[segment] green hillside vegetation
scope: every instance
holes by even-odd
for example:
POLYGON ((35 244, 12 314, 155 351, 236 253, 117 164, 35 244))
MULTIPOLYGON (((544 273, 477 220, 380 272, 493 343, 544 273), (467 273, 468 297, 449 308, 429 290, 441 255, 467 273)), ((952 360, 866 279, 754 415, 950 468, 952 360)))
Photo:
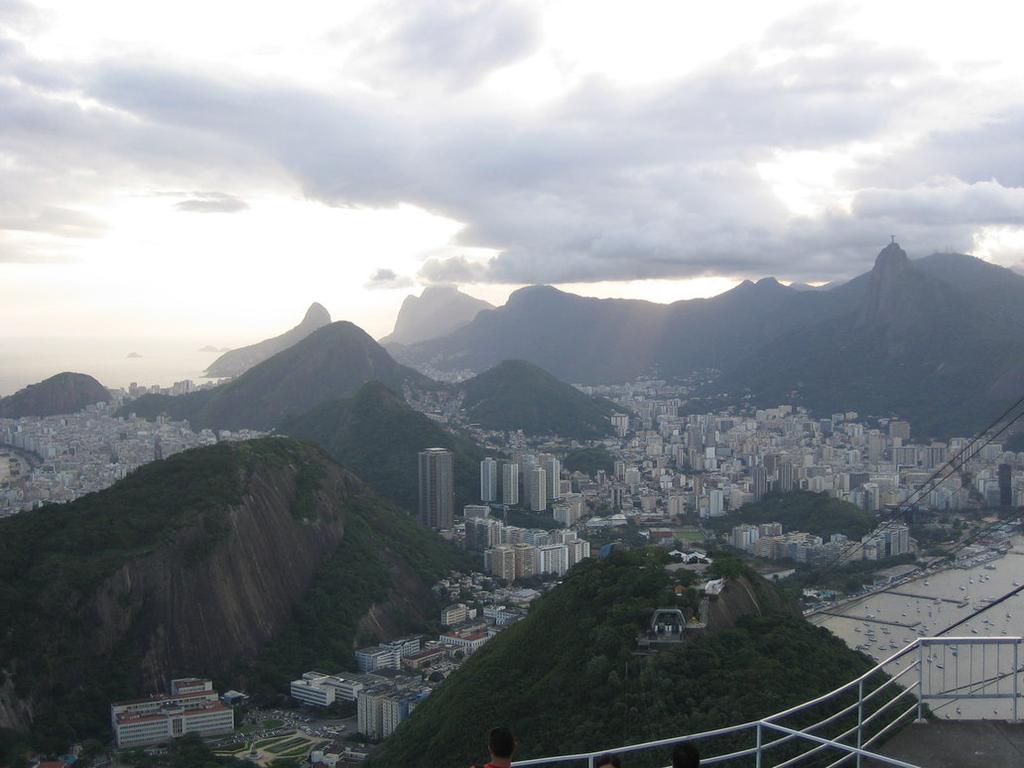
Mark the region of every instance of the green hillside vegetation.
POLYGON ((781 523, 785 532, 796 530, 807 532, 827 539, 832 533, 842 533, 853 539, 859 539, 877 526, 874 515, 849 502, 831 497, 827 494, 804 491, 794 491, 782 494, 769 494, 760 501, 745 504, 737 511, 725 517, 707 521, 715 530, 726 531, 739 524, 781 523))
MULTIPOLYGON (((239 668, 238 675, 254 696, 267 698, 279 696, 287 690, 288 683, 302 672, 313 669, 331 672, 355 669, 354 650, 373 640, 359 635, 358 623, 371 607, 387 600, 391 582, 390 575, 398 563, 409 568, 424 584, 431 584, 452 570, 470 571, 472 565, 466 555, 391 506, 379 504, 354 507, 348 514, 345 536, 336 551, 323 562, 310 589, 294 610, 293 622, 273 641, 250 668, 239 668)), ((398 630, 403 633, 423 632, 425 627, 408 614, 391 617, 402 624, 398 630)))
MULTIPOLYGON (((762 717, 841 685, 869 668, 867 658, 848 649, 841 640, 791 614, 740 618, 737 627, 693 640, 680 649, 645 658, 633 655, 636 636, 646 625, 654 608, 675 604, 671 577, 664 569, 663 554, 636 550, 601 561, 589 560, 574 567, 563 584, 536 602, 528 617, 487 644, 425 701, 385 744, 371 766, 462 765, 480 759, 487 731, 498 724, 511 726, 520 742, 519 758, 587 751, 695 732, 762 717)), ((629 758, 629 766, 667 763, 667 755, 629 758)), ((760 581, 757 589, 772 589, 760 581)))
POLYGON ((151 420, 164 412, 175 420, 188 419, 195 428, 271 430, 287 419, 301 414, 322 403, 354 394, 367 381, 379 381, 400 392, 405 383, 421 386, 433 386, 431 381, 417 372, 394 361, 386 351, 361 329, 351 323, 341 321, 322 327, 292 346, 276 354, 227 383, 212 389, 175 397, 147 395, 123 407, 119 413, 123 415, 132 412, 151 420))
MULTIPOLYGON (((318 449, 278 437, 194 449, 144 466, 110 488, 63 505, 52 505, 0 521, 0 685, 17 659, 14 692, 20 698, 39 696, 30 737, 32 745, 52 751, 63 749, 73 740, 109 733, 109 702, 138 696, 142 650, 130 635, 101 654, 93 646, 101 644, 92 601, 103 581, 133 561, 159 552, 169 572, 201 563, 232 533, 230 511, 252 492, 247 479, 266 469, 298 467, 297 492, 290 514, 306 518, 312 495, 318 493, 327 457, 318 449)), ((463 555, 349 476, 354 488, 343 496, 344 508, 332 507, 327 514, 343 514, 345 529, 341 544, 321 562, 309 591, 294 606, 294 622, 274 640, 252 667, 240 666, 218 684, 243 689, 252 681, 254 692, 281 691, 283 682, 316 665, 340 668, 350 663, 358 634, 357 623, 371 606, 390 599, 396 573, 402 573, 403 589, 424 591, 438 577, 463 563, 463 555)))
POLYGON ((614 468, 614 456, 603 446, 592 447, 575 449, 567 453, 563 460, 563 467, 570 472, 580 471, 592 477, 596 475, 599 470, 603 470, 610 475, 614 468))
POLYGON ((578 439, 595 439, 611 434, 610 416, 617 408, 608 400, 587 396, 533 364, 520 360, 508 360, 460 384, 464 398, 463 403, 469 418, 485 429, 502 430, 522 430, 530 435, 553 434, 578 439))
POLYGON ((166 460, 145 465, 106 491, 90 494, 68 504, 47 506, 39 510, 0 520, 0 628, 0 669, 10 669, 10 659, 19 659, 14 692, 23 697, 54 668, 67 670, 63 686, 51 692, 61 707, 37 713, 34 735, 37 743, 54 745, 75 735, 92 735, 103 731, 104 710, 111 700, 135 696, 134 671, 141 660, 133 647, 115 648, 113 660, 94 657, 81 641, 93 628, 81 609, 101 582, 134 558, 144 556, 173 542, 175 530, 193 526, 201 533, 191 547, 167 554, 182 563, 205 556, 228 533, 226 508, 240 502, 246 474, 262 461, 288 461, 295 446, 284 441, 260 441, 251 443, 223 444, 200 450, 180 453, 166 460))
POLYGON ((0 397, 0 417, 15 419, 28 416, 41 417, 53 415, 74 413, 90 405, 109 402, 111 398, 109 392, 93 377, 80 373, 64 372, 50 377, 38 383, 30 385, 7 397, 0 397))
POLYGON ((380 494, 392 498, 405 509, 415 512, 418 505, 418 452, 429 447, 445 447, 454 453, 454 486, 456 510, 461 510, 464 504, 479 503, 479 463, 486 455, 471 439, 449 432, 412 408, 398 395, 379 382, 369 382, 351 398, 324 403, 303 415, 285 422, 278 431, 291 437, 318 444, 334 459, 354 472, 380 494))

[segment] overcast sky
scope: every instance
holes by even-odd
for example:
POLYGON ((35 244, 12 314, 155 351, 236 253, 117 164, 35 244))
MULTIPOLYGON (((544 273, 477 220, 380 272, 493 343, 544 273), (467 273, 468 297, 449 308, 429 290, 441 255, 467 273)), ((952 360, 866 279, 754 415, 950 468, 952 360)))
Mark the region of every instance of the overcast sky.
POLYGON ((35 3, 0 1, 0 336, 145 334, 198 337, 226 345, 254 340, 293 325, 314 299, 377 336, 389 332, 401 298, 431 282, 459 282, 467 292, 500 304, 516 286, 545 281, 585 294, 670 300, 720 292, 744 277, 826 282, 862 273, 893 232, 913 257, 948 248, 1012 266, 1024 257, 1024 51, 1018 39, 1024 14, 1006 1, 961 3, 644 2, 411 0, 404 2, 283 3, 104 0, 35 3))

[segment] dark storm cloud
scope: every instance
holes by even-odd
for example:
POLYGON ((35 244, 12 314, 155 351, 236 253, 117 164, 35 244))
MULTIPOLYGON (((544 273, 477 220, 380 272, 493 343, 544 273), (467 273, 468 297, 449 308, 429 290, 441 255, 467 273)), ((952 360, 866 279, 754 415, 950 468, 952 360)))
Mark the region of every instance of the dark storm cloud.
MULTIPOLYGON (((494 248, 500 255, 485 265, 463 257, 427 260, 420 277, 437 282, 572 282, 723 274, 813 280, 843 279, 865 269, 892 232, 917 256, 942 245, 968 249, 977 226, 1020 222, 1020 142, 1010 140, 1021 123, 1021 104, 1010 103, 975 129, 943 132, 915 121, 975 92, 974 86, 942 73, 912 51, 884 49, 830 30, 829 15, 799 17, 777 28, 759 45, 734 51, 701 70, 659 86, 626 88, 592 77, 546 107, 527 110, 483 108, 468 91, 424 101, 361 89, 321 91, 170 68, 132 59, 109 60, 74 75, 39 67, 38 84, 26 88, 35 67, 16 46, 0 51, 0 91, 0 155, 15 156, 23 190, 0 174, 0 222, 13 216, 7 209, 20 194, 21 204, 72 208, 98 174, 111 183, 163 177, 178 182, 230 177, 235 189, 254 179, 296 179, 307 196, 333 205, 387 207, 407 202, 466 223, 455 245, 494 248), (913 146, 858 165, 840 178, 854 181, 851 205, 797 218, 783 205, 757 169, 781 152, 841 148, 852 142, 880 142, 909 132, 921 137, 913 146), (96 107, 63 97, 69 82, 96 107)), ((535 18, 519 4, 433 3, 412 13, 401 6, 374 45, 357 47, 355 68, 377 69, 396 83, 431 77, 452 90, 466 89, 487 73, 527 54, 536 46, 535 18)), ((198 197, 178 204, 186 210, 210 210, 221 203, 198 197)))
POLYGON ((174 207, 179 211, 205 213, 234 213, 248 210, 250 206, 243 200, 233 196, 221 193, 210 192, 208 193, 196 193, 192 198, 177 202, 174 207))
POLYGON ((374 272, 364 286, 369 289, 392 289, 411 287, 415 283, 410 277, 399 275, 393 270, 388 268, 380 268, 374 272))

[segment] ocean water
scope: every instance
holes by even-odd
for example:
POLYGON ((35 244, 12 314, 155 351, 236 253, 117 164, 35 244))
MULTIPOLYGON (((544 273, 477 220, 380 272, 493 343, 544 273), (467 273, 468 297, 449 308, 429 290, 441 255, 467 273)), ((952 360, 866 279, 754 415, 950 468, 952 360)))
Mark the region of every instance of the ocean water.
MULTIPOLYGON (((951 568, 843 606, 837 611, 852 617, 848 618, 819 614, 812 618, 813 623, 826 627, 852 647, 867 645, 865 651, 879 661, 886 659, 915 638, 941 635, 966 638, 955 655, 950 649, 939 650, 925 666, 925 684, 933 691, 950 691, 972 680, 995 680, 985 692, 1006 694, 1012 691, 1013 647, 983 649, 971 645, 971 640, 986 637, 1012 637, 1024 635, 1024 592, 993 607, 948 634, 943 630, 985 605, 987 601, 1004 595, 1024 583, 1024 537, 1015 536, 1010 553, 988 563, 964 569, 951 568), (869 627, 875 640, 867 639, 869 627)), ((932 710, 941 718, 1008 719, 1011 714, 1011 704, 1005 699, 971 701, 959 700, 932 702, 932 710)), ((907 665, 905 658, 900 665, 893 664, 887 671, 894 675, 907 665)))
POLYGON ((108 387, 126 387, 133 382, 148 385, 168 386, 179 380, 191 379, 197 383, 204 381, 203 371, 219 356, 220 352, 200 352, 207 342, 200 340, 134 337, 118 338, 0 338, 0 396, 8 395, 26 386, 63 371, 70 371, 89 374, 108 387), (134 352, 141 357, 128 357, 134 352))

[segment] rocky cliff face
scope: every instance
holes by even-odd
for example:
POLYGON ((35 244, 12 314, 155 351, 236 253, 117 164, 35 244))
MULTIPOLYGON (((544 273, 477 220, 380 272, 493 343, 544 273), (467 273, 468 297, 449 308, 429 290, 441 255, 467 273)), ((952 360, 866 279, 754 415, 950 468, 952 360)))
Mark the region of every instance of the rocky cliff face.
POLYGON ((799 617, 799 612, 794 605, 786 602, 778 591, 770 587, 763 579, 742 577, 727 580, 721 594, 710 597, 708 609, 708 630, 714 632, 734 627, 739 619, 744 616, 762 616, 774 613, 787 613, 799 617))
POLYGON ((138 675, 139 690, 160 690, 171 677, 188 673, 220 675, 236 664, 250 662, 290 619, 292 608, 308 588, 320 560, 339 543, 344 533, 344 507, 348 496, 357 490, 358 481, 336 466, 327 466, 324 490, 317 493, 311 516, 300 521, 291 514, 297 496, 295 467, 265 467, 251 477, 242 504, 227 510, 228 534, 214 550, 201 557, 200 531, 183 528, 170 545, 126 564, 104 582, 86 610, 99 629, 91 638, 92 649, 98 656, 110 653, 127 638, 132 637, 142 657, 138 675))
POLYGON ((412 295, 407 296, 400 309, 393 332, 380 340, 381 344, 409 345, 446 335, 472 321, 480 311, 494 308, 489 303, 463 293, 455 286, 438 285, 426 287, 419 297, 412 295))

